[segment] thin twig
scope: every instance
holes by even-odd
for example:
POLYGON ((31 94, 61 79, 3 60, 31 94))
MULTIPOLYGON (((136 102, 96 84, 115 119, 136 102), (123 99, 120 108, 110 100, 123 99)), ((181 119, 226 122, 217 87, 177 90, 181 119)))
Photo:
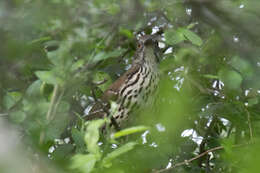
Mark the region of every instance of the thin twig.
MULTIPOLYGON (((48 123, 51 121, 52 117, 52 115, 54 111, 56 108, 56 101, 58 96, 58 92, 59 86, 56 84, 54 87, 54 89, 53 94, 51 98, 51 102, 48 110, 46 115, 46 119, 48 123)), ((45 135, 44 131, 41 131, 40 135, 39 144, 42 144, 44 140, 45 135)))
POLYGON ((57 111, 58 105, 59 105, 64 94, 64 88, 61 93, 60 92, 58 99, 57 97, 57 101, 55 101, 55 102, 54 108, 52 113, 53 117, 52 115, 51 120, 55 119, 54 118, 54 114, 55 116, 57 111))
MULTIPOLYGON (((224 149, 224 147, 223 146, 220 146, 213 148, 206 151, 188 160, 184 160, 183 162, 177 163, 173 165, 170 167, 158 170, 155 170, 154 173, 160 173, 168 171, 177 167, 184 166, 182 165, 187 165, 193 161, 198 159, 202 157, 211 152, 213 152, 224 149)), ((232 146, 234 147, 240 147, 246 145, 244 144, 241 144, 237 145, 232 146)))

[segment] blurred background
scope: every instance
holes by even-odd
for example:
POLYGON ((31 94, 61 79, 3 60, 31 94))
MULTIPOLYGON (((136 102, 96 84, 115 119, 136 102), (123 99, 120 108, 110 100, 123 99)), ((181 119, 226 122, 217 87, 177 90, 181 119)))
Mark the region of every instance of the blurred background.
POLYGON ((260 2, 255 0, 84 0, 0 0, 0 169, 2 173, 67 172, 87 173, 92 172, 158 172, 206 172, 254 173, 259 171, 260 153, 259 147, 260 131, 260 109, 259 105, 260 91, 260 33, 260 2), (84 118, 94 103, 93 95, 99 98, 107 87, 130 67, 136 47, 136 35, 141 34, 152 34, 162 30, 162 41, 158 44, 163 52, 160 64, 160 77, 159 92, 154 106, 136 113, 125 127, 132 127, 132 131, 124 131, 119 138, 114 138, 109 135, 100 134, 98 129, 104 121, 85 122, 84 118))

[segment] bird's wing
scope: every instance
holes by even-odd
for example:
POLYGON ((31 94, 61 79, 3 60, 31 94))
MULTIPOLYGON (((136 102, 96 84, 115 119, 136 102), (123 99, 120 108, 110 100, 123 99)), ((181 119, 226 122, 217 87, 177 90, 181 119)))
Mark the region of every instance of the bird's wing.
POLYGON ((118 97, 119 93, 120 90, 123 85, 123 84, 127 84, 128 82, 132 77, 135 73, 137 73, 140 67, 139 63, 134 65, 132 65, 132 67, 116 80, 104 93, 103 98, 104 101, 110 101, 108 100, 116 101, 118 97))

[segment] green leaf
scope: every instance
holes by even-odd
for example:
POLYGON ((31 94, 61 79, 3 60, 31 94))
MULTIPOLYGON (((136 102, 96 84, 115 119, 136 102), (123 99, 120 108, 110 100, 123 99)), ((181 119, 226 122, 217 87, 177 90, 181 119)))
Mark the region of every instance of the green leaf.
POLYGON ((97 62, 101 60, 108 58, 107 57, 105 52, 100 52, 94 56, 93 61, 93 62, 97 62))
POLYGON ((71 67, 73 63, 73 58, 70 53, 71 48, 73 44, 73 40, 69 39, 68 39, 64 41, 59 43, 59 47, 56 46, 57 42, 54 41, 53 44, 54 50, 52 51, 48 51, 47 54, 48 59, 56 66, 62 68, 62 70, 66 69, 71 67))
POLYGON ((110 101, 110 110, 109 110, 111 115, 117 114, 116 113, 116 112, 119 106, 115 101, 110 101))
POLYGON ((42 85, 42 81, 41 80, 37 80, 35 81, 28 87, 26 91, 26 95, 32 97, 30 96, 35 96, 40 94, 40 90, 42 85))
POLYGON ((254 98, 252 98, 248 99, 248 106, 253 106, 257 104, 258 104, 258 98, 256 97, 254 98))
POLYGON ((10 117, 11 121, 15 122, 16 123, 21 123, 25 120, 26 116, 26 114, 22 111, 15 111, 17 112, 12 112, 10 113, 10 117))
POLYGON ((121 55, 122 53, 126 51, 126 49, 119 49, 114 51, 108 52, 100 52, 94 56, 93 61, 94 62, 96 62, 107 59, 108 58, 117 57, 121 55))
POLYGON ((73 71, 77 70, 82 67, 84 66, 85 62, 85 60, 83 59, 81 59, 79 60, 74 63, 73 64, 71 68, 71 71, 73 71))
POLYGON ((61 56, 59 56, 59 54, 58 50, 53 51, 47 52, 47 56, 51 63, 56 66, 61 66, 62 62, 61 56))
POLYGON ((76 128, 72 128, 71 132, 74 143, 75 141, 76 147, 77 152, 83 152, 85 148, 84 138, 84 134, 82 133, 77 129, 76 128))
POLYGON ((230 62, 231 66, 233 67, 240 72, 241 72, 241 74, 245 77, 251 77, 253 74, 253 70, 249 62, 244 59, 241 58, 237 56, 236 56, 232 57, 232 58, 230 62))
POLYGON ((232 135, 230 138, 224 139, 221 141, 221 145, 223 146, 225 151, 228 155, 232 153, 232 149, 234 142, 234 138, 232 135))
POLYGON ((196 25, 199 23, 195 22, 194 23, 190 23, 187 27, 187 29, 191 29, 196 25))
POLYGON ((49 40, 51 41, 46 41, 44 44, 45 47, 54 47, 58 48, 60 44, 60 42, 56 40, 49 40))
POLYGON ((184 47, 179 50, 178 51, 175 57, 176 62, 181 63, 186 63, 187 58, 190 57, 194 57, 199 55, 199 50, 197 49, 193 46, 194 47, 184 47))
POLYGON ((165 32, 165 36, 166 42, 167 44, 174 45, 179 43, 185 40, 186 40, 186 39, 183 34, 179 29, 177 31, 172 29, 173 30, 168 30, 165 32))
POLYGON ((71 169, 76 169, 83 173, 90 173, 93 169, 97 160, 94 154, 82 155, 84 154, 78 154, 72 157, 72 162, 70 166, 71 169))
POLYGON ((9 92, 4 96, 3 100, 3 104, 5 108, 9 109, 15 105, 22 97, 22 94, 19 92, 9 92))
POLYGON ((51 71, 36 71, 35 73, 36 75, 40 80, 49 84, 53 84, 54 85, 59 84, 63 84, 63 80, 55 75, 56 74, 51 71))
MULTIPOLYGON (((57 111, 55 115, 51 121, 49 122, 46 121, 45 127, 44 127, 46 132, 45 133, 45 141, 52 140, 56 139, 54 138, 59 138, 60 136, 64 131, 66 129, 69 117, 68 118, 68 113, 63 112, 59 112, 57 111)), ((41 105, 38 110, 43 112, 42 108, 43 109, 45 105, 41 105)), ((61 106, 61 104, 58 105, 61 106)))
POLYGON ((44 96, 47 100, 51 100, 51 97, 53 93, 54 85, 50 84, 48 84, 45 82, 40 82, 42 83, 40 87, 40 94, 44 96))
POLYGON ((65 101, 60 101, 56 111, 58 112, 56 113, 67 113, 69 111, 70 107, 71 106, 69 102, 65 101))
POLYGON ((144 131, 149 129, 149 127, 145 126, 134 126, 136 127, 132 127, 124 129, 111 135, 111 138, 114 139, 124 136, 125 136, 135 133, 144 131))
POLYGON ((98 147, 97 143, 99 139, 99 129, 103 124, 104 126, 105 120, 101 119, 97 120, 95 120, 90 122, 87 127, 86 132, 84 139, 87 146, 88 151, 93 154, 100 155, 99 146, 98 147))
POLYGON ((208 74, 206 74, 204 75, 202 76, 209 79, 218 79, 219 77, 215 75, 208 74))
POLYGON ((225 86, 230 89, 239 89, 243 79, 242 80, 242 76, 237 72, 233 70, 229 70, 224 68, 225 69, 221 69, 218 73, 218 75, 221 81, 223 81, 225 86))
POLYGON ((95 74, 94 72, 93 78, 93 82, 96 83, 106 80, 107 81, 103 84, 98 86, 100 87, 99 88, 103 91, 105 91, 108 87, 109 86, 111 85, 112 81, 111 77, 107 73, 99 71, 98 70, 95 74))
POLYGON ((133 33, 129 30, 128 29, 120 28, 119 33, 122 35, 127 36, 125 37, 132 39, 130 38, 134 38, 134 37, 133 33))
POLYGON ((42 42, 51 40, 51 37, 47 36, 48 37, 42 37, 38 39, 33 40, 28 44, 34 44, 42 42))
POLYGON ((102 164, 104 167, 108 167, 107 168, 112 166, 112 160, 125 153, 133 149, 134 147, 137 143, 133 142, 128 142, 130 143, 127 143, 124 145, 118 148, 114 151, 110 152, 112 153, 107 154, 105 158, 103 159, 102 164))
POLYGON ((199 46, 201 46, 203 42, 201 38, 195 33, 187 29, 181 28, 180 31, 189 41, 191 41, 192 44, 199 46))
POLYGON ((70 158, 71 156, 72 150, 73 152, 74 146, 71 144, 63 144, 61 145, 60 145, 56 148, 52 154, 52 158, 57 161, 58 160, 64 160, 64 158, 70 158))

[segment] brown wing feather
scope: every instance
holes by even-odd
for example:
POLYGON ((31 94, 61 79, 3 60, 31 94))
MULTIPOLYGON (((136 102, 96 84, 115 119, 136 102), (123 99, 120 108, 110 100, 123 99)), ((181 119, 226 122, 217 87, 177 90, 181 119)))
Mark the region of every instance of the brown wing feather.
POLYGON ((134 65, 119 78, 105 91, 103 97, 101 98, 105 101, 110 101, 108 100, 116 101, 118 97, 119 90, 121 89, 122 85, 126 84, 130 77, 134 74, 139 70, 140 66, 139 64, 136 64, 134 65))
POLYGON ((139 70, 140 66, 139 64, 135 64, 112 84, 104 93, 102 98, 103 104, 101 102, 97 102, 92 108, 89 115, 84 119, 89 120, 95 119, 102 118, 105 116, 106 116, 106 112, 104 109, 108 110, 109 109, 109 105, 108 103, 110 100, 115 101, 117 100, 120 89, 123 85, 123 84, 127 83, 128 80, 130 80, 131 76, 137 72, 139 70))

